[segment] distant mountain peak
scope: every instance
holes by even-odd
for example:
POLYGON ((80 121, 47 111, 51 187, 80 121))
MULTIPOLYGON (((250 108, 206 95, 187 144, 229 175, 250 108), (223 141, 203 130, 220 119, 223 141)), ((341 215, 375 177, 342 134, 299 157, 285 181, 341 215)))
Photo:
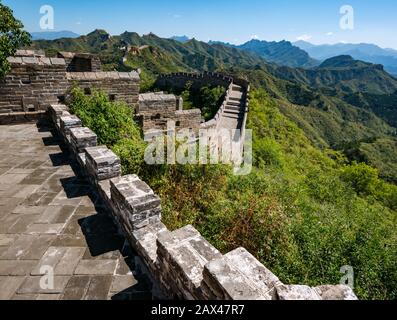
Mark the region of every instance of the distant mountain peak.
POLYGON ((190 38, 185 35, 181 36, 174 36, 170 38, 170 39, 183 43, 190 41, 190 38))
POLYGON ((95 30, 88 34, 87 35, 87 36, 98 35, 109 35, 109 34, 106 30, 102 29, 95 29, 95 30))
POLYGON ((307 42, 297 41, 294 44, 309 53, 310 56, 318 60, 323 61, 332 57, 343 55, 349 55, 357 60, 364 61, 379 65, 383 65, 386 71, 393 74, 397 74, 397 51, 392 49, 384 49, 374 44, 366 43, 353 44, 351 43, 326 44, 322 45, 315 45, 307 42))
POLYGON ((293 45, 290 41, 285 40, 278 42, 274 41, 270 42, 256 39, 253 39, 237 47, 246 51, 250 51, 260 56, 266 60, 280 65, 292 67, 311 67, 315 66, 319 64, 316 60, 312 59, 306 52, 298 47, 293 45))
POLYGON ((352 56, 348 55, 341 55, 339 56, 333 57, 326 60, 318 67, 321 68, 351 68, 364 67, 371 66, 372 64, 357 60, 355 60, 352 56))

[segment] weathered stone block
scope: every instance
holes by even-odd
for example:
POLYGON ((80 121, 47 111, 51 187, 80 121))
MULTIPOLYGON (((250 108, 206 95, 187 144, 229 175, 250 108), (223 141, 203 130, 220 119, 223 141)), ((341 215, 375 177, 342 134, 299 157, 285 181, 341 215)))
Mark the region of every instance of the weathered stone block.
POLYGON ((278 299, 281 300, 322 300, 321 296, 312 288, 308 286, 302 285, 281 285, 276 287, 278 299))
POLYGON ((134 175, 129 175, 110 180, 112 201, 119 210, 119 213, 124 224, 127 230, 132 231, 142 228, 152 223, 160 222, 161 218, 161 204, 160 199, 147 184, 140 180, 138 176, 134 175))
POLYGON ((357 296, 356 296, 351 288, 345 285, 323 285, 325 286, 321 286, 314 288, 317 292, 322 298, 324 300, 358 300, 357 296))
POLYGON ((158 249, 157 253, 160 273, 159 278, 163 288, 177 296, 178 298, 190 300, 199 299, 208 299, 209 295, 206 287, 202 285, 203 279, 203 271, 204 267, 209 261, 222 258, 221 253, 204 239, 196 229, 189 225, 173 232, 164 232, 159 235, 157 241, 158 249))
POLYGON ((210 262, 205 266, 203 275, 205 282, 218 299, 223 300, 270 300, 276 298, 275 286, 282 284, 274 274, 266 268, 246 250, 242 247, 227 254, 221 258, 210 262))
POLYGON ((62 116, 60 119, 60 125, 61 131, 65 137, 71 136, 70 135, 70 129, 73 128, 80 127, 82 126, 82 122, 81 121, 77 116, 73 115, 65 115, 67 116, 62 116))
POLYGON ((157 272, 156 264, 157 258, 157 239, 159 235, 164 232, 168 231, 166 227, 163 223, 159 222, 157 223, 151 224, 142 229, 136 230, 132 233, 132 244, 134 248, 144 260, 150 271, 153 273, 157 272))
POLYGON ((79 153, 77 156, 77 161, 80 167, 83 171, 82 173, 85 174, 84 169, 85 169, 86 161, 86 157, 85 153, 79 153))
POLYGON ((100 146, 96 147, 89 147, 85 149, 86 159, 86 168, 87 174, 97 182, 100 181, 113 178, 121 175, 121 163, 119 158, 110 150, 105 146, 100 146))
POLYGON ((70 114, 68 111, 68 107, 65 105, 55 104, 51 104, 48 109, 49 115, 51 118, 54 124, 59 124, 60 118, 64 116, 69 116, 70 114))
POLYGON ((93 147, 97 146, 97 136, 93 131, 88 128, 84 127, 78 127, 76 128, 71 128, 70 130, 71 138, 71 142, 73 150, 78 154, 80 153, 84 153, 85 149, 88 147, 93 147))

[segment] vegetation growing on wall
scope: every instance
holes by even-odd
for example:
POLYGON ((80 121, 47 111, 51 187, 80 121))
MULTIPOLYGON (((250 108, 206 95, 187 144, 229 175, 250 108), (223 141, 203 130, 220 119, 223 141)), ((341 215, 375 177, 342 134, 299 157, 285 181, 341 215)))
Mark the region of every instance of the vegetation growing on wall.
POLYGON ((98 134, 99 141, 111 147, 122 159, 124 173, 138 173, 160 196, 162 201, 164 222, 171 230, 191 223, 214 245, 224 253, 241 245, 246 248, 286 283, 305 283, 312 286, 326 283, 337 284, 341 278, 340 267, 347 265, 353 266, 355 273, 355 291, 361 299, 397 299, 397 276, 396 219, 397 187, 379 179, 377 171, 365 164, 355 163, 349 165, 347 159, 340 153, 329 150, 322 151, 313 146, 302 130, 280 112, 276 102, 261 90, 253 90, 248 125, 254 132, 254 170, 250 175, 242 177, 233 176, 230 168, 223 165, 212 166, 168 165, 147 167, 143 162, 144 145, 138 127, 131 119, 131 109, 120 103, 109 102, 107 97, 98 93, 89 98, 76 88, 71 108, 86 124, 98 134))

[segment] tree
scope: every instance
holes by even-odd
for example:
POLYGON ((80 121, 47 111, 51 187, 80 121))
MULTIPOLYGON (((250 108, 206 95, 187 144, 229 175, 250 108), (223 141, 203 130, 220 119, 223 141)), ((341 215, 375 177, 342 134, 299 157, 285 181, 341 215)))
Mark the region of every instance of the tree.
POLYGON ((4 77, 9 70, 10 66, 7 60, 8 57, 13 56, 18 48, 25 45, 29 45, 31 41, 31 38, 29 33, 23 30, 24 27, 22 23, 13 16, 13 11, 8 7, 2 4, 0 0, 0 78, 4 77))

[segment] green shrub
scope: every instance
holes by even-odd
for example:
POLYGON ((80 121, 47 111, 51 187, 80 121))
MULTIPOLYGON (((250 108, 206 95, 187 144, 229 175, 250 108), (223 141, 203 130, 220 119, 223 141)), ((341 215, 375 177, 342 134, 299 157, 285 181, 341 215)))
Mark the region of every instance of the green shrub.
POLYGON ((364 163, 353 163, 353 164, 342 169, 342 179, 349 183, 358 194, 367 195, 373 195, 375 194, 380 183, 379 178, 378 170, 369 166, 364 163))
POLYGON ((78 88, 72 88, 72 101, 70 105, 70 110, 81 119, 84 126, 91 128, 98 135, 98 143, 111 147, 116 144, 121 140, 126 139, 132 139, 139 142, 141 134, 139 127, 133 120, 133 108, 121 102, 111 102, 108 96, 102 92, 95 91, 90 95, 85 95, 82 89, 78 88))

